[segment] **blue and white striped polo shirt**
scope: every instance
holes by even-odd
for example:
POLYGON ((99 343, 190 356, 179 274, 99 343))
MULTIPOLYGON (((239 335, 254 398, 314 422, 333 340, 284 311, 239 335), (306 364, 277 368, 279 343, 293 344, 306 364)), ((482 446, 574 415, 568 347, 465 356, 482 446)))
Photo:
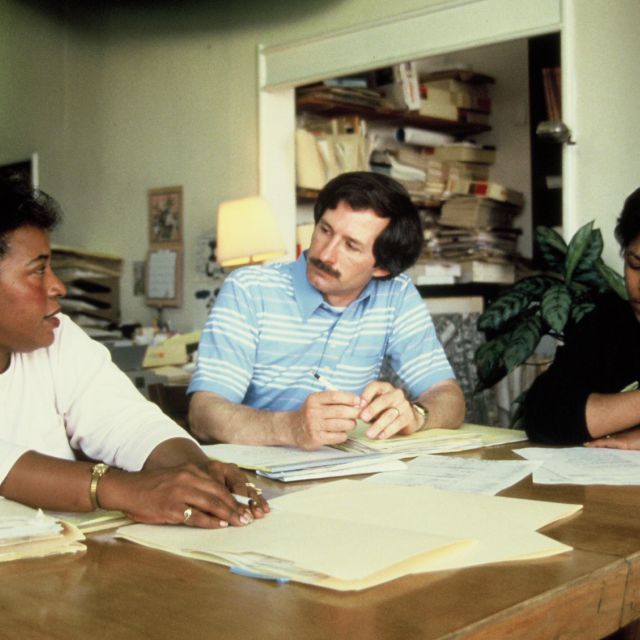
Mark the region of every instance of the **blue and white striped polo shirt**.
POLYGON ((436 382, 454 377, 425 305, 409 278, 404 274, 389 280, 372 279, 357 299, 342 310, 332 308, 324 302, 322 294, 309 283, 306 276, 306 256, 302 255, 296 262, 247 267, 234 271, 227 277, 205 325, 199 346, 197 367, 188 392, 205 391, 214 392, 230 400, 256 408, 283 411, 299 409, 309 393, 323 390, 322 385, 310 374, 317 371, 338 389, 361 393, 367 384, 379 378, 383 361, 393 369, 396 386, 402 386, 413 400, 436 382))

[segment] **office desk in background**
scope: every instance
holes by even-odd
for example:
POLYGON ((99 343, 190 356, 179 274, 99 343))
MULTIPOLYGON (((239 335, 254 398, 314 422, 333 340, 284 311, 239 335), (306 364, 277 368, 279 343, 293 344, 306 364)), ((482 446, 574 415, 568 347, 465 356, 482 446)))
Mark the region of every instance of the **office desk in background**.
MULTIPOLYGON (((115 539, 109 533, 91 534, 85 555, 13 562, 0 566, 0 638, 58 639, 77 638, 235 639, 376 640, 467 638, 481 639, 601 638, 640 618, 640 487, 537 486, 527 479, 502 493, 508 496, 583 503, 584 513, 547 528, 544 533, 575 547, 573 552, 537 561, 490 565, 462 570, 409 576, 363 592, 340 593, 294 583, 280 584, 233 575, 224 566, 182 558, 115 539)), ((514 458, 509 446, 457 454, 467 457, 514 458)), ((263 487, 279 492, 292 491, 298 487, 257 479, 263 487)))

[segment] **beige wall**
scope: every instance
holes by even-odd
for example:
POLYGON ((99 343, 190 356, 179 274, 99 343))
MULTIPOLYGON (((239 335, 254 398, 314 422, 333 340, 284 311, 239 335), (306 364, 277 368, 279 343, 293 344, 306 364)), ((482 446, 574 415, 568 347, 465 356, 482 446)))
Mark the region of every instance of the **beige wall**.
MULTIPOLYGON (((55 240, 118 254, 126 258, 122 295, 123 319, 147 322, 154 316, 140 298, 132 297, 132 260, 143 260, 147 246, 146 190, 153 187, 183 185, 185 196, 185 296, 183 308, 167 315, 177 329, 200 328, 206 315, 203 302, 194 299, 194 292, 208 283, 194 281, 194 246, 199 235, 212 231, 218 202, 258 192, 257 86, 256 45, 287 42, 437 4, 436 0, 270 0, 187 2, 171 5, 140 2, 137 8, 105 8, 101 15, 92 4, 91 14, 80 15, 82 3, 74 1, 68 19, 31 8, 27 0, 0 0, 0 162, 15 161, 37 150, 41 159, 41 186, 61 201, 67 217, 55 240)), ((603 211, 602 218, 611 217, 611 210, 603 211)))
POLYGON ((54 237, 60 242, 118 254, 126 258, 122 295, 123 319, 148 322, 154 315, 132 292, 132 260, 143 260, 147 246, 147 188, 182 184, 185 195, 185 295, 183 308, 166 314, 178 330, 201 326, 206 315, 203 301, 194 300, 194 291, 208 284, 194 281, 194 248, 197 236, 213 230, 216 207, 221 200, 258 193, 257 92, 256 45, 290 41, 359 22, 363 15, 372 20, 432 4, 423 0, 399 0, 393 3, 364 0, 312 0, 182 3, 178 11, 143 3, 136 9, 106 9, 103 15, 81 16, 74 1, 70 23, 25 7, 17 0, 0 0, 0 36, 4 87, 14 87, 18 80, 4 77, 7 68, 21 73, 21 91, 12 95, 11 110, 3 109, 1 162, 12 161, 37 150, 41 161, 41 187, 59 199, 67 215, 63 226, 54 237), (4 145, 4 131, 12 132, 4 145), (11 32, 11 40, 5 41, 5 31, 11 32))

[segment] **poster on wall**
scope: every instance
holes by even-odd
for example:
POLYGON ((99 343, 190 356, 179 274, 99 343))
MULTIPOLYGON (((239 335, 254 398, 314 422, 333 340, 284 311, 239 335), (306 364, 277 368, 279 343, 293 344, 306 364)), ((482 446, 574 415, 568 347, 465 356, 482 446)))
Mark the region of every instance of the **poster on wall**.
POLYGON ((181 244, 183 240, 183 192, 181 186, 172 187, 156 188, 148 190, 149 226, 149 243, 153 246, 163 244, 181 244))

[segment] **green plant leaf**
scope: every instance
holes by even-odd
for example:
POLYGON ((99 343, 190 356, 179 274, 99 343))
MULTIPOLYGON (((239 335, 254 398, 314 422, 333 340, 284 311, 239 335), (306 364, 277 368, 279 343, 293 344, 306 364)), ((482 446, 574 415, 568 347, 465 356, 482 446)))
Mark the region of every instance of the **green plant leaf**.
POLYGON ((595 264, 596 269, 607 283, 609 287, 619 295, 622 299, 627 300, 628 298, 624 278, 619 274, 607 265, 600 259, 595 264))
POLYGON ((512 287, 510 291, 520 293, 529 297, 530 301, 534 299, 540 299, 546 290, 558 282, 555 278, 547 277, 549 276, 533 275, 517 281, 512 287))
POLYGON ((589 301, 578 304, 572 307, 571 312, 571 318, 576 324, 582 320, 588 314, 595 309, 595 304, 589 301))
POLYGON ((547 290, 542 298, 541 307, 542 317, 549 326, 558 333, 561 334, 570 316, 570 312, 572 301, 571 295, 566 286, 562 284, 556 284, 547 290))
POLYGON ((503 354, 503 360, 508 372, 510 371, 526 360, 533 352, 538 344, 542 334, 542 324, 540 318, 536 315, 532 315, 522 322, 511 334, 509 342, 503 354))
POLYGON ((478 382, 475 389, 476 393, 492 386, 502 378, 507 373, 502 358, 507 342, 508 336, 501 336, 498 338, 485 342, 477 349, 474 357, 478 378, 478 382))
POLYGON ((573 277, 577 277, 577 274, 588 272, 593 272, 595 262, 600 258, 604 245, 601 231, 598 229, 592 229, 589 240, 586 244, 581 257, 574 271, 573 277))
MULTIPOLYGON (((571 283, 572 288, 577 283, 585 286, 595 292, 601 292, 606 291, 609 287, 605 279, 601 276, 597 270, 596 263, 593 263, 589 271, 576 272, 571 283)), ((578 290, 583 290, 579 288, 578 290)))
POLYGON ((565 265, 564 277, 568 284, 571 280, 574 272, 588 248, 591 241, 593 220, 579 228, 569 243, 565 265))
POLYGON ((531 297, 520 292, 511 290, 498 298, 490 305, 486 311, 479 316, 477 323, 478 329, 484 332, 500 330, 506 322, 515 317, 528 308, 531 301, 531 297))
POLYGON ((562 273, 564 269, 565 258, 568 248, 563 238, 556 231, 549 227, 539 226, 535 228, 534 240, 540 254, 550 270, 562 273))

